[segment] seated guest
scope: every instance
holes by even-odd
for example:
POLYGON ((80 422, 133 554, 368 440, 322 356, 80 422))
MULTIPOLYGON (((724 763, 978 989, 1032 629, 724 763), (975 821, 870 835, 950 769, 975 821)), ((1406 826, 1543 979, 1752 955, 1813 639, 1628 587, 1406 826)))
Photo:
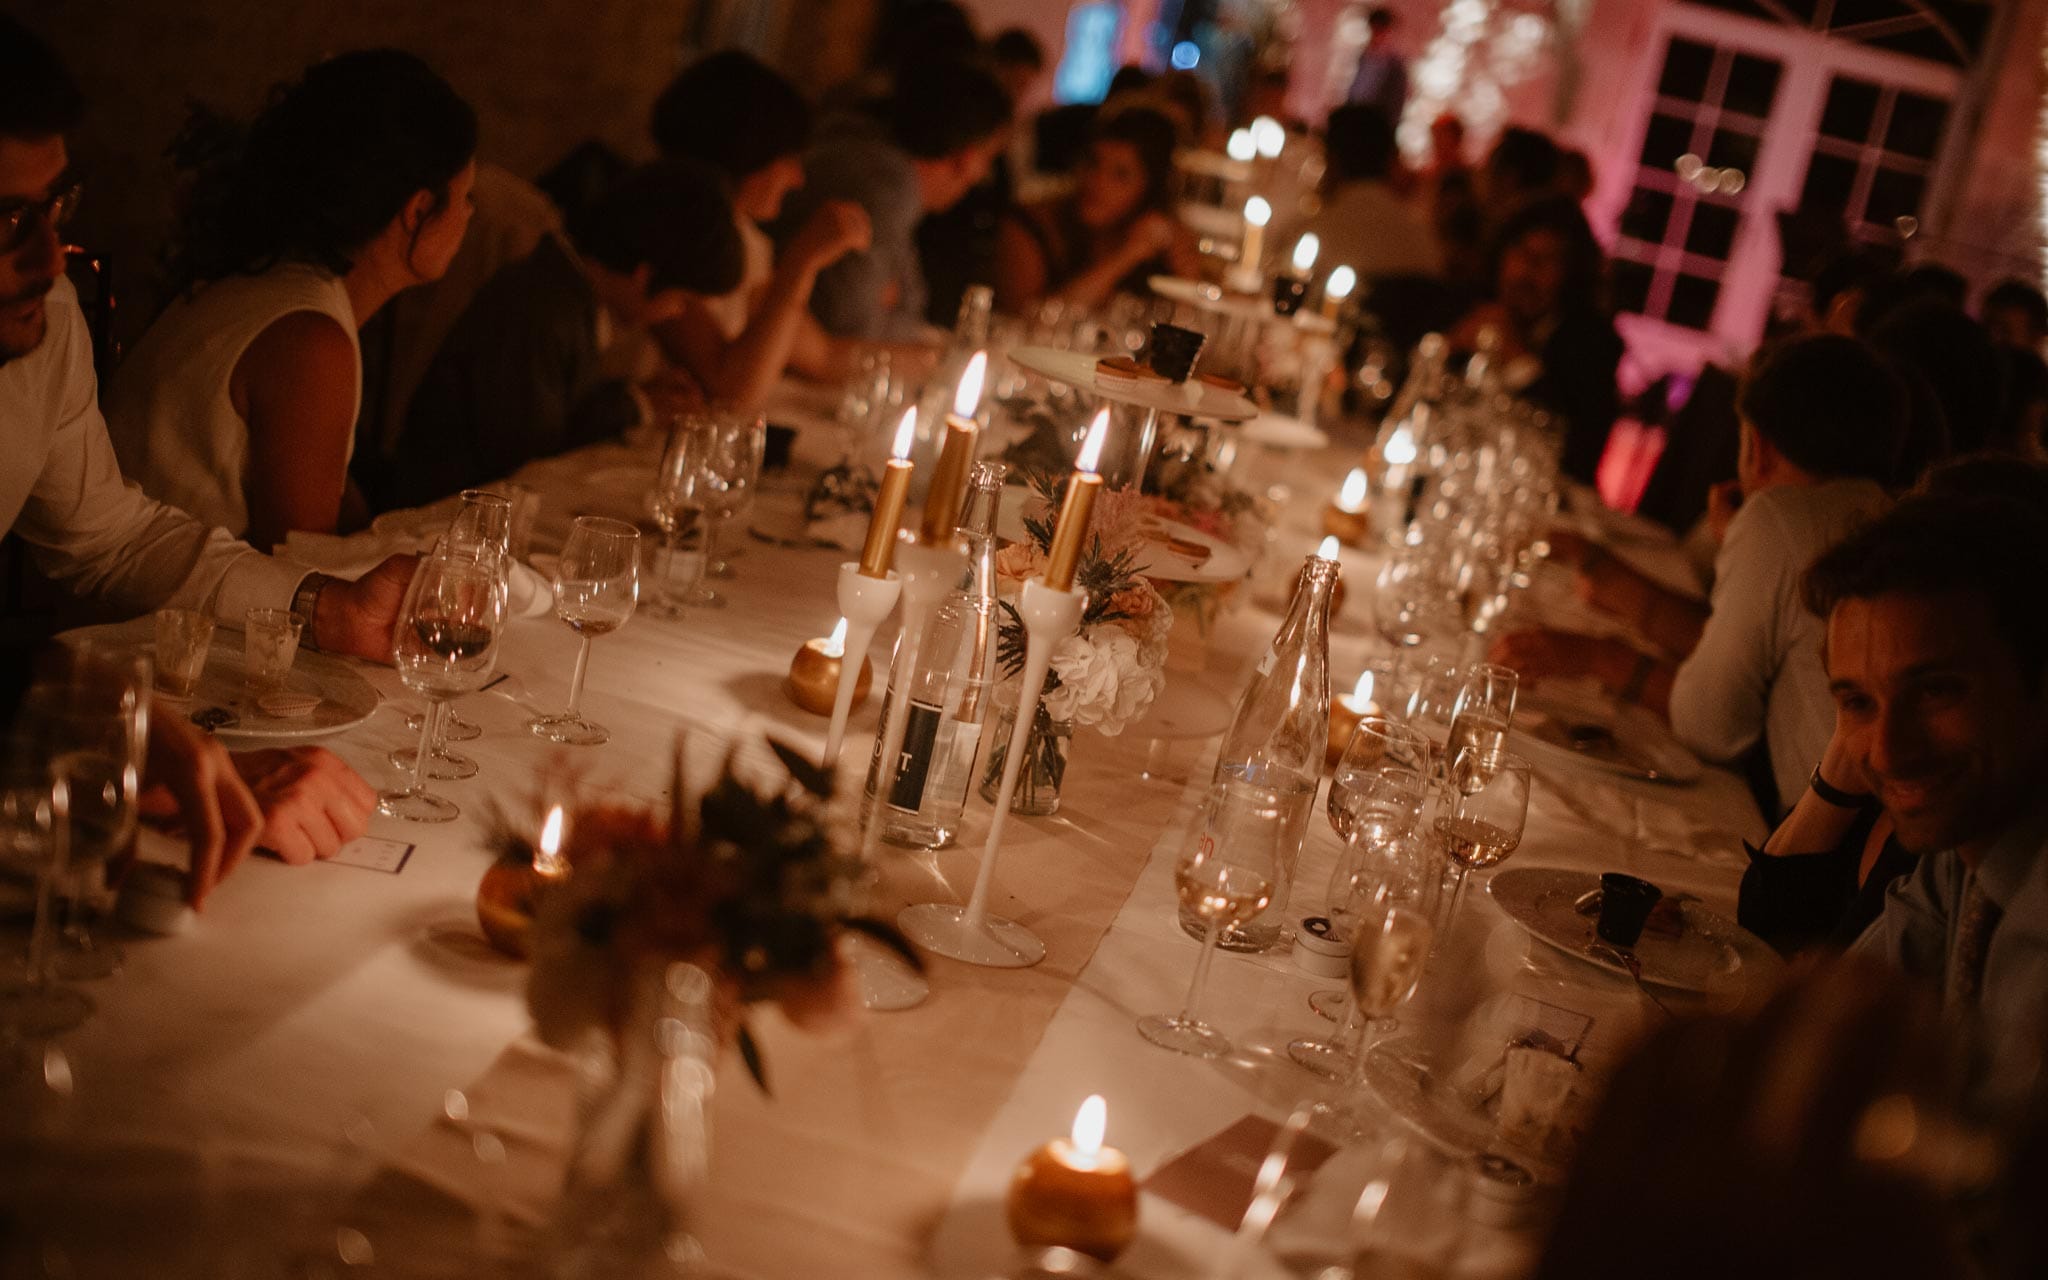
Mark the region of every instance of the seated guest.
MULTIPOLYGON (((2000 353, 1983 328, 1957 305, 1929 292, 1918 292, 1915 281, 1906 281, 1902 300, 1872 316, 1867 306, 1863 317, 1866 340, 1889 359, 1914 386, 1916 396, 1930 397, 1945 431, 1947 448, 1924 460, 1928 466, 1946 456, 1972 453, 1987 446, 1998 422, 2003 386, 2000 353)), ((1898 488, 1911 487, 1924 471, 1898 476, 1898 488)))
POLYGON ((192 198, 178 269, 187 287, 126 357, 106 399, 107 417, 124 469, 147 493, 267 548, 295 529, 332 533, 362 524, 368 512, 347 481, 363 387, 358 329, 400 290, 440 277, 454 257, 469 221, 477 127, 473 111, 433 72, 409 53, 377 50, 344 54, 313 67, 256 119, 240 154, 223 173, 204 175, 192 198))
POLYGON ((642 386, 605 374, 602 356, 620 331, 660 324, 679 315, 692 298, 729 294, 741 281, 742 248, 730 205, 715 175, 686 161, 665 161, 634 172, 587 209, 568 219, 566 239, 546 236, 527 257, 502 269, 483 288, 453 327, 415 395, 394 458, 392 488, 402 504, 420 503, 510 475, 530 460, 615 437, 648 417, 685 408, 687 395, 662 383, 642 386))
POLYGON ((1972 1099, 1988 1113, 2008 1112, 2042 1080, 2041 1028, 2048 1017, 2048 594, 2048 519, 2038 507, 1995 497, 1930 494, 1912 497, 1820 558, 1806 574, 1802 590, 1814 614, 1826 618, 1826 663, 1849 771, 1858 772, 1904 848, 1920 857, 1913 871, 1890 889, 1882 912, 1853 948, 1934 985, 1949 1016, 1981 1029, 1984 1058, 1972 1099))
POLYGON ((1029 315, 1044 300, 1055 297, 1088 309, 1097 308, 1118 292, 1145 293, 1145 279, 1154 274, 1199 275, 1200 261, 1191 235, 1172 215, 1173 156, 1177 137, 1172 121, 1155 109, 1132 105, 1099 119, 1068 194, 1014 210, 1002 220, 998 233, 994 280, 996 308, 1012 315, 1029 315))
POLYGON ((807 310, 818 274, 846 253, 868 248, 867 212, 851 200, 826 201, 815 210, 777 262, 773 243, 761 226, 779 216, 786 194, 804 185, 802 153, 811 131, 811 108, 783 77, 745 52, 730 50, 707 55, 678 76, 656 101, 652 120, 654 139, 665 157, 698 162, 719 175, 731 200, 735 227, 743 249, 743 272, 738 288, 717 297, 691 296, 678 316, 657 326, 654 335, 670 358, 691 375, 714 401, 739 409, 758 409, 787 367, 824 382, 842 379, 851 366, 857 343, 828 335, 807 310))
POLYGON ((1325 273, 1339 265, 1349 265, 1366 282, 1392 276, 1439 276, 1443 267, 1434 234, 1423 217, 1400 196, 1390 181, 1398 159, 1393 122, 1372 106, 1346 105, 1331 111, 1326 127, 1327 162, 1320 210, 1299 229, 1313 232, 1320 238, 1319 271, 1325 273))
POLYGON ((1491 329, 1497 335, 1503 360, 1529 354, 1541 363, 1541 373, 1524 391, 1528 399, 1558 414, 1566 425, 1561 467, 1570 478, 1591 484, 1619 408, 1615 374, 1624 348, 1600 300, 1601 253, 1576 202, 1567 196, 1553 195, 1530 202, 1507 216, 1495 233, 1490 254, 1491 299, 1471 309, 1450 335, 1454 349, 1476 350, 1483 330, 1491 329))
POLYGON ((1529 677, 1593 676, 1614 692, 1668 715, 1675 735, 1708 760, 1733 763, 1761 742, 1768 753, 1777 796, 1764 806, 1771 813, 1799 794, 1829 741, 1833 716, 1820 659, 1820 624, 1799 605, 1796 578, 1811 560, 1886 502, 1881 480, 1893 468, 1904 430, 1898 382, 1868 348, 1852 339, 1823 335, 1790 341, 1764 354, 1742 390, 1738 470, 1742 497, 1718 552, 1710 608, 1703 610, 1595 552, 1587 564, 1585 589, 1595 604, 1631 622, 1652 642, 1683 659, 1675 665, 1616 640, 1531 631, 1508 636, 1496 647, 1502 661, 1529 677))
POLYGON ((840 337, 913 341, 925 335, 926 287, 916 243, 916 227, 925 214, 949 208, 985 177, 994 156, 1003 145, 1012 107, 1000 83, 987 71, 968 61, 938 61, 902 78, 876 115, 850 109, 826 118, 804 162, 807 183, 784 202, 783 215, 773 228, 779 247, 788 248, 818 209, 829 201, 849 200, 866 210, 871 228, 868 248, 844 256, 820 273, 810 307, 827 333, 840 337))
MULTIPOLYGON (((388 662, 390 637, 411 572, 410 560, 392 558, 357 582, 337 581, 262 554, 123 483, 99 408, 87 329, 75 291, 66 278, 60 230, 79 196, 64 136, 83 115, 83 96, 51 48, 11 18, 0 16, 0 426, 7 447, 0 465, 0 533, 16 536, 41 571, 65 590, 135 614, 170 605, 212 608, 222 621, 239 624, 250 607, 292 607, 307 618, 305 644, 388 662)), ((366 827, 365 786, 332 755, 308 752, 268 753, 238 759, 175 715, 153 716, 144 782, 169 792, 193 848, 187 895, 195 907, 257 842, 292 855, 328 856, 366 827)))
POLYGON ((1139 65, 1128 64, 1119 68, 1111 79, 1102 102, 1075 102, 1053 106, 1039 113, 1031 125, 1033 171, 1040 175, 1069 174, 1079 163, 1095 121, 1104 109, 1125 104, 1149 91, 1154 78, 1139 65))
POLYGON ((2021 349, 2038 355, 2048 338, 2048 298, 2035 286, 2016 278, 2008 278, 1995 285, 1985 294, 1980 307, 1979 319, 1993 340, 2003 346, 2021 349))

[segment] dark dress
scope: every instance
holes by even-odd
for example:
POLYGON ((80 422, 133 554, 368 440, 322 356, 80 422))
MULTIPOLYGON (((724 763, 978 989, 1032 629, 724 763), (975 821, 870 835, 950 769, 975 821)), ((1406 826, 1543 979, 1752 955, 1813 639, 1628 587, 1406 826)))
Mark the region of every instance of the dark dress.
POLYGON ((1610 318, 1591 307, 1565 312, 1537 353, 1543 371, 1524 393, 1530 401, 1563 417, 1566 428, 1560 467, 1567 475, 1583 483, 1592 484, 1620 406, 1615 373, 1625 348, 1610 318))
POLYGON ((1813 947, 1847 948, 1882 911, 1886 892, 1893 880, 1912 871, 1918 860, 1888 837, 1868 878, 1859 886, 1856 880, 1862 854, 1879 813, 1874 808, 1858 818, 1835 848, 1814 854, 1771 856, 1747 845, 1751 860, 1740 885, 1737 922, 1785 955, 1813 947))
POLYGON ((414 396, 394 452, 390 492, 397 505, 415 505, 509 475, 531 460, 614 437, 639 421, 641 410, 627 382, 604 376, 597 341, 598 302, 588 282, 556 238, 545 237, 528 257, 509 264, 488 280, 448 334, 414 396))

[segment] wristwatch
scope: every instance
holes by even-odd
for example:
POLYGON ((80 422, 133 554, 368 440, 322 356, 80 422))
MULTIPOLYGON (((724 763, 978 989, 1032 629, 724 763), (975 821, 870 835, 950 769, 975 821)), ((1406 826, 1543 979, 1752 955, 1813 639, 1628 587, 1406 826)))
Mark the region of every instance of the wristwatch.
POLYGON ((289 610, 302 620, 301 645, 316 651, 320 649, 316 635, 315 618, 320 593, 332 579, 327 574, 312 572, 303 577, 295 590, 289 610))
POLYGON ((1875 795, 1848 792, 1834 786, 1822 777, 1817 763, 1809 779, 1809 787, 1818 797, 1831 806, 1847 810, 1861 810, 1877 804, 1875 795))

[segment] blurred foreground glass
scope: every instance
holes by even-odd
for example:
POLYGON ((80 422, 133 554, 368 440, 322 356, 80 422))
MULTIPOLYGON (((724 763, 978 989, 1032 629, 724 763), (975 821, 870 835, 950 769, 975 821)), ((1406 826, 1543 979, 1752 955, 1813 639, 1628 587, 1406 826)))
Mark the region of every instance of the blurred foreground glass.
POLYGON ((249 609, 245 617, 245 679, 249 689, 258 693, 275 691, 283 687, 295 660, 303 624, 300 618, 288 610, 261 608, 249 609))
POLYGON ((94 1011, 93 1001, 82 992, 57 982, 52 964, 55 926, 53 901, 58 880, 64 875, 66 833, 58 829, 54 812, 68 808, 68 795, 58 795, 40 738, 19 733, 0 741, 0 872, 34 885, 34 919, 25 955, 10 956, 0 983, 0 1031, 7 1039, 32 1039, 59 1033, 80 1025, 94 1011))

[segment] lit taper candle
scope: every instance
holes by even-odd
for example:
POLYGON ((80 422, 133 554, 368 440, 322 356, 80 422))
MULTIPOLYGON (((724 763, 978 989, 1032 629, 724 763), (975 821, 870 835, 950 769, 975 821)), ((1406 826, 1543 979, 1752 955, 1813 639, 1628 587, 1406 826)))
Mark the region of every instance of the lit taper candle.
POLYGON ((1102 483, 1098 470, 1110 412, 1105 408, 1097 412, 1077 458, 1076 468, 1070 479, 1055 529, 1044 578, 1047 587, 1064 592, 1072 589, 1083 543, 1087 533, 1093 506, 1102 483))
POLYGON ((859 563, 859 572, 867 578, 887 579, 915 465, 908 457, 915 432, 917 410, 913 406, 906 409, 893 442, 891 456, 884 469, 859 563))
POLYGON ((1330 319, 1335 319, 1344 301, 1351 295, 1357 284, 1357 274, 1350 265, 1340 265, 1332 270, 1327 280, 1322 307, 1323 314, 1330 319))
POLYGON ((978 410, 987 362, 986 352, 977 351, 967 364, 958 385, 953 412, 946 417, 944 440, 925 501, 920 528, 921 539, 934 546, 952 537, 962 508, 978 439, 975 415, 978 410))
POLYGON ((1257 148, 1250 129, 1240 127, 1232 132, 1226 143, 1226 153, 1231 160, 1247 164, 1257 156, 1257 148))
POLYGON ((1263 238, 1266 227, 1272 216, 1272 206, 1263 196, 1253 195, 1246 202, 1244 209, 1245 225, 1239 259, 1239 269, 1249 277, 1259 274, 1263 256, 1263 238))
POLYGON ((1298 239, 1290 257, 1295 276, 1307 277, 1312 271, 1320 251, 1320 238, 1315 232, 1306 232, 1298 239))

